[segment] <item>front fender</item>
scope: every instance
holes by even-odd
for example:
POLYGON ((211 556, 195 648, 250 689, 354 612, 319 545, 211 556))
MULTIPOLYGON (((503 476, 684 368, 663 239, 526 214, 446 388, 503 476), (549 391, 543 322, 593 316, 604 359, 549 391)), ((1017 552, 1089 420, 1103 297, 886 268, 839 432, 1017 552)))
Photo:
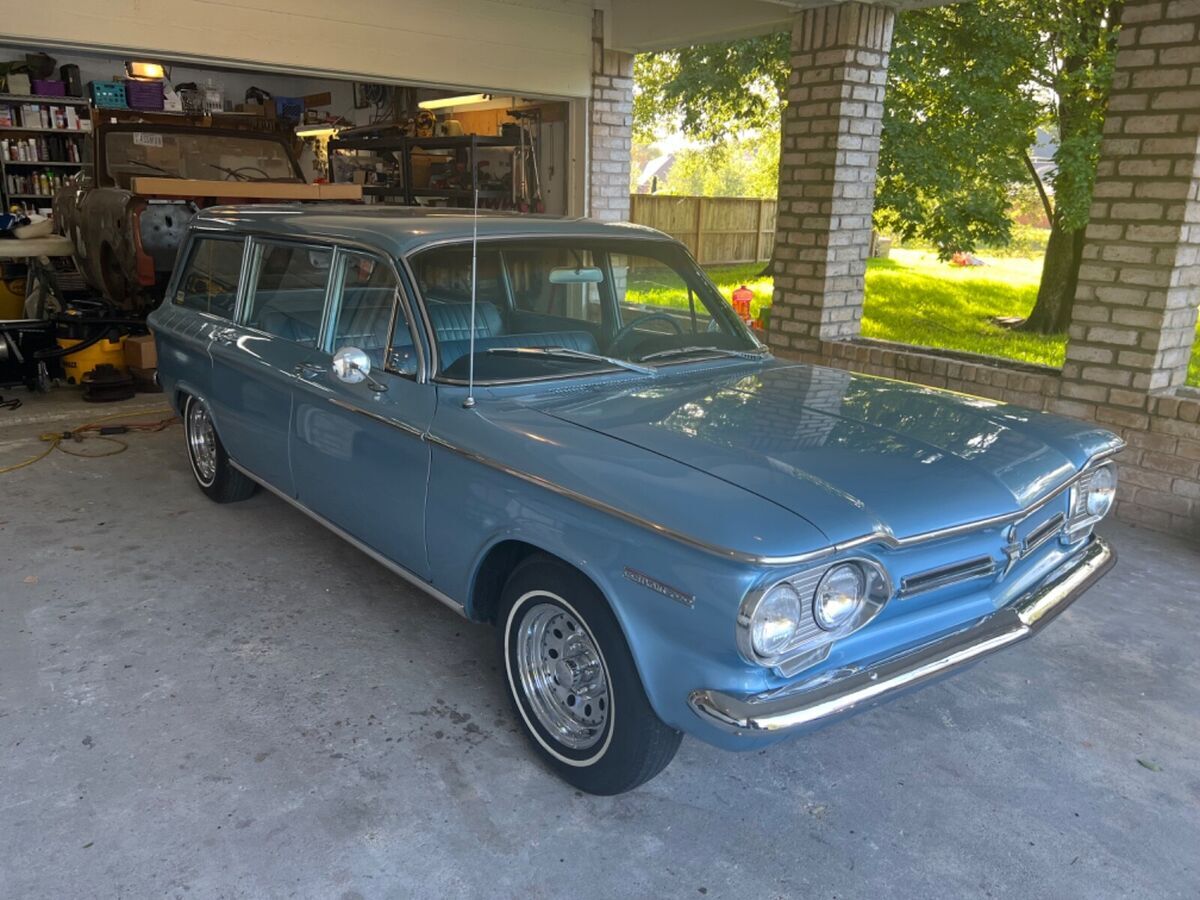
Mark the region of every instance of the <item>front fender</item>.
POLYGON ((591 579, 609 603, 623 631, 653 709, 666 724, 719 742, 724 737, 699 720, 687 705, 687 697, 697 684, 717 683, 747 693, 766 689, 765 672, 744 662, 736 652, 735 619, 740 599, 761 574, 753 568, 723 560, 578 504, 547 489, 536 487, 434 444, 427 517, 427 543, 434 586, 463 603, 468 617, 480 617, 469 607, 474 579, 489 551, 502 541, 518 540, 566 561, 591 579), (695 599, 690 606, 626 577, 626 569, 642 573, 695 599))

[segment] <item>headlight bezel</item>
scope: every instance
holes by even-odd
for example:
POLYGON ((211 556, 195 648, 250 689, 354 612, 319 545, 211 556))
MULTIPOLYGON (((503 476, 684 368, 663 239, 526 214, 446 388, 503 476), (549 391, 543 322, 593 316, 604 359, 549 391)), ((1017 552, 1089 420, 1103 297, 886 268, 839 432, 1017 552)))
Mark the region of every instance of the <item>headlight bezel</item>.
POLYGON ((1068 503, 1068 518, 1065 534, 1068 539, 1078 539, 1081 531, 1085 533, 1110 513, 1115 505, 1117 487, 1119 482, 1117 468, 1114 462, 1108 461, 1084 470, 1071 486, 1068 503), (1101 510, 1097 512, 1092 506, 1091 502, 1097 480, 1107 480, 1108 484, 1102 489, 1107 498, 1101 510))
POLYGON ((789 674, 825 658, 833 644, 864 627, 877 616, 895 593, 891 578, 881 563, 867 556, 856 555, 827 560, 818 565, 775 579, 746 595, 739 609, 737 620, 737 643, 740 654, 747 662, 789 674), (770 593, 786 583, 799 595, 801 627, 794 631, 792 640, 772 656, 759 653, 752 639, 754 622, 761 605, 770 593), (846 622, 827 630, 818 623, 815 614, 816 592, 818 586, 830 572, 847 565, 857 566, 861 572, 866 589, 864 600, 846 622))

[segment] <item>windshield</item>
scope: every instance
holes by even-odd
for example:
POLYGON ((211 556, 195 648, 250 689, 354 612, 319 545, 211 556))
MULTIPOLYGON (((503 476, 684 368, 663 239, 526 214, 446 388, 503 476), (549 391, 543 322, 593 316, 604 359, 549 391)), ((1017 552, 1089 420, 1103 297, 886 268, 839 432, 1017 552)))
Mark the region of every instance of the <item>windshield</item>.
POLYGON ((477 254, 477 302, 473 324, 470 312, 472 255, 470 244, 442 246, 419 253, 410 260, 436 336, 442 378, 464 382, 468 376, 471 335, 474 331, 474 369, 477 382, 522 380, 588 374, 616 368, 651 373, 664 366, 718 357, 758 357, 764 350, 713 285, 678 246, 666 241, 616 241, 601 239, 550 239, 481 242, 477 254))
POLYGON ((104 138, 106 172, 119 186, 128 187, 133 177, 162 177, 215 180, 300 182, 287 149, 280 140, 264 136, 196 132, 138 130, 134 131, 110 131, 104 138))

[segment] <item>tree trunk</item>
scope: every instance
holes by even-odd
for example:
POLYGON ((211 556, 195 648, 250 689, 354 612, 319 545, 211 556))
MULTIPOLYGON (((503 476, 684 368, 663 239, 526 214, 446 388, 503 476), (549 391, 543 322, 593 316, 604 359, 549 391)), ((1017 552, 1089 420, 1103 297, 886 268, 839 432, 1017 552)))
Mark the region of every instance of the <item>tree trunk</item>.
POLYGON ((1084 228, 1073 231, 1065 230, 1056 216, 1053 222, 1046 250, 1036 303, 1027 320, 1020 326, 1019 330, 1045 334, 1066 332, 1069 324, 1082 256, 1084 228))

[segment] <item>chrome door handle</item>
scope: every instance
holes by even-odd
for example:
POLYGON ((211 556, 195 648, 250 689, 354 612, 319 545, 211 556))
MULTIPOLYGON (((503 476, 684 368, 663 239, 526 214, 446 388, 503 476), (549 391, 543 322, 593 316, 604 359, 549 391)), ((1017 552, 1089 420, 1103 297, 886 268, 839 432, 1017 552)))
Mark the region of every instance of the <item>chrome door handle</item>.
POLYGON ((306 379, 314 378, 320 375, 325 371, 325 367, 320 364, 312 362, 303 362, 293 367, 293 374, 306 379))
POLYGON ((224 328, 214 328, 211 334, 212 339, 225 344, 229 344, 235 342, 237 338, 237 331, 233 328, 226 327, 224 328))

